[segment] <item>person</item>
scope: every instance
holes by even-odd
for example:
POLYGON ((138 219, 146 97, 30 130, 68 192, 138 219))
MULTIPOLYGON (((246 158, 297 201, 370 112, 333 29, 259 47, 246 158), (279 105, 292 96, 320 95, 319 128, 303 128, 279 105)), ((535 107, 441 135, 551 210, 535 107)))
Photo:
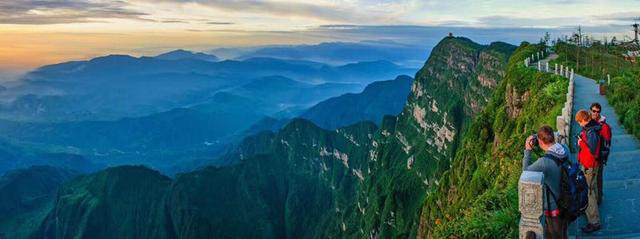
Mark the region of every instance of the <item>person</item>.
POLYGON ((600 165, 598 169, 597 178, 598 191, 597 198, 598 205, 602 204, 603 190, 603 176, 604 166, 606 165, 610 151, 611 141, 611 137, 612 135, 610 126, 606 122, 606 117, 601 114, 602 107, 599 103, 595 102, 591 106, 591 113, 592 119, 596 121, 602 127, 600 131, 600 135, 603 143, 602 147, 600 151, 599 160, 600 165))
POLYGON ((545 229, 545 238, 568 238, 567 230, 568 228, 568 220, 561 215, 557 202, 553 197, 558 198, 561 192, 560 183, 561 185, 561 166, 547 155, 551 155, 559 159, 568 160, 569 153, 569 149, 564 145, 556 143, 553 130, 550 126, 543 126, 538 131, 536 135, 529 136, 526 140, 522 167, 524 172, 524 170, 542 172, 544 176, 544 182, 546 190, 546 196, 544 201, 545 229), (532 151, 536 144, 536 140, 540 148, 545 152, 545 156, 540 158, 531 164, 531 157, 532 151))
POLYGON ((582 228, 582 231, 587 234, 600 230, 600 220, 599 211, 597 203, 597 176, 599 164, 598 160, 597 160, 600 148, 600 135, 601 126, 594 120, 592 118, 589 112, 585 110, 579 110, 576 115, 576 121, 582 128, 577 140, 579 153, 578 151, 577 159, 582 168, 589 188, 588 195, 588 206, 585 213, 587 218, 588 224, 582 228))

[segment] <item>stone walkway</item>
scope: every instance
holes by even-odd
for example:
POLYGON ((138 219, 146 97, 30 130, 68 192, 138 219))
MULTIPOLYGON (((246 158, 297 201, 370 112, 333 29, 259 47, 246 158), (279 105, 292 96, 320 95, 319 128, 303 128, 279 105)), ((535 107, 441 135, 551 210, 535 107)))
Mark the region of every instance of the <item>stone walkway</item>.
MULTIPOLYGON (((602 106, 602 113, 606 118, 612 129, 612 151, 608 163, 604 168, 603 201, 600 207, 600 214, 602 226, 601 230, 591 235, 585 235, 577 230, 587 224, 584 216, 570 227, 570 234, 578 238, 640 238, 640 145, 635 137, 627 133, 618 120, 617 115, 604 96, 599 95, 598 86, 594 80, 575 74, 574 105, 573 114, 581 109, 588 109, 593 102, 599 102, 602 106)), ((580 130, 579 124, 572 122, 571 135, 576 135, 580 130)))

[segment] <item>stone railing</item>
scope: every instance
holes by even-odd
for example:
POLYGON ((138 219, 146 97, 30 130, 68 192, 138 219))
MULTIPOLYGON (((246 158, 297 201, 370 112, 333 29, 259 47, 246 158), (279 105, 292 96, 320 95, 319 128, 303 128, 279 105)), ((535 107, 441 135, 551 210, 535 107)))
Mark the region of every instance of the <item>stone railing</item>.
MULTIPOLYGON (((546 57, 549 52, 548 50, 544 50, 546 51, 541 51, 537 52, 524 60, 524 64, 527 68, 528 67, 534 62, 538 62, 538 70, 541 70, 540 65, 540 60, 541 60, 546 57)), ((548 70, 548 67, 547 68, 548 70)))
MULTIPOLYGON (((521 213, 521 218, 519 224, 519 235, 521 239, 528 238, 535 234, 535 238, 544 238, 544 232, 542 220, 543 210, 543 203, 546 196, 543 183, 544 181, 544 176, 541 172, 523 171, 519 181, 519 209, 521 213)), ((566 101, 560 115, 556 117, 556 124, 557 128, 556 137, 558 142, 564 144, 569 144, 570 129, 573 111, 574 84, 575 80, 574 70, 561 65, 555 64, 552 72, 550 69, 548 61, 543 64, 540 60, 540 55, 525 59, 525 65, 529 66, 534 59, 538 59, 536 68, 540 71, 551 73, 565 77, 569 79, 569 84, 566 96, 566 101)))

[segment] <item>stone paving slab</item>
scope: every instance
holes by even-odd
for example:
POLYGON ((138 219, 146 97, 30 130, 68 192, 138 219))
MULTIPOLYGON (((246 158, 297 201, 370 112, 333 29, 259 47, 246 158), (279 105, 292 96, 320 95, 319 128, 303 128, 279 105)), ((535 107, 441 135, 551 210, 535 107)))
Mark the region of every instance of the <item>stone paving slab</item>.
POLYGON ((615 136, 612 137, 612 141, 611 148, 612 146, 612 151, 618 151, 634 150, 639 148, 639 145, 637 141, 633 135, 629 134, 624 134, 615 136))

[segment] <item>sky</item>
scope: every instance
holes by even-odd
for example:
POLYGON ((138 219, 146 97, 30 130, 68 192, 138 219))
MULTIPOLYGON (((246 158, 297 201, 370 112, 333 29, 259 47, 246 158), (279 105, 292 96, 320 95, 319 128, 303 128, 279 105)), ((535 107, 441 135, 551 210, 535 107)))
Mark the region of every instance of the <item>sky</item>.
POLYGON ((303 1, 299 0, 129 0, 0 0, 0 80, 42 65, 74 60, 83 60, 106 54, 153 55, 179 48, 204 52, 219 47, 238 47, 283 44, 310 44, 335 41, 392 41, 429 47, 449 32, 484 43, 499 40, 515 44, 524 40, 536 41, 547 31, 555 37, 571 33, 580 24, 587 33, 599 38, 632 36, 630 25, 640 14, 640 0, 541 0, 533 1, 499 0, 480 1, 476 0, 326 0, 303 1))

